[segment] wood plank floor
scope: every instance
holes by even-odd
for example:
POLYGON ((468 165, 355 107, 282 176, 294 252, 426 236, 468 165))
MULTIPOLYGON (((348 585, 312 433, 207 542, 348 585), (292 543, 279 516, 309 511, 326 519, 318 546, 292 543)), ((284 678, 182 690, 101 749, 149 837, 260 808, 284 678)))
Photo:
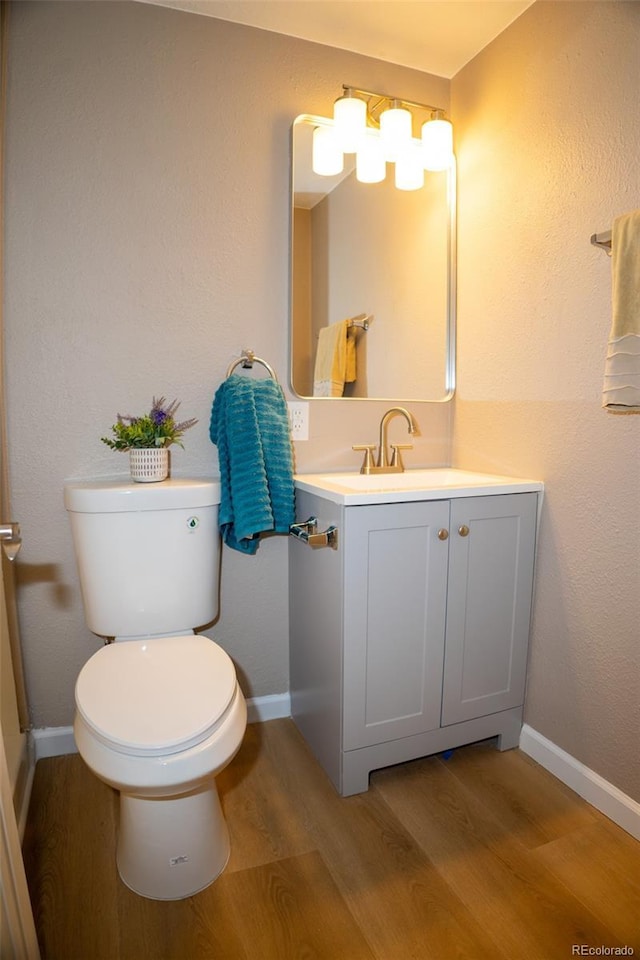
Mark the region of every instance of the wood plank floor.
POLYGON ((232 841, 232 856, 226 872, 206 891, 179 902, 154 902, 135 895, 119 881, 114 859, 118 796, 89 772, 77 755, 39 761, 23 848, 43 960, 482 960, 562 960, 598 949, 628 947, 640 956, 640 845, 516 749, 500 754, 491 742, 458 749, 449 760, 432 757, 375 772, 367 794, 339 799, 290 719, 249 726, 241 752, 218 780, 232 841))

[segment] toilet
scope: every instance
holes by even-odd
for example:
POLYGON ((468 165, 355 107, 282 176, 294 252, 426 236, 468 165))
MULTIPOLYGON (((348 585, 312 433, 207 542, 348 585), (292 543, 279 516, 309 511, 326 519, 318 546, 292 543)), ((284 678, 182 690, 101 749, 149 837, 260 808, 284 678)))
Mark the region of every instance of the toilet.
POLYGON ((92 772, 120 793, 120 814, 116 860, 121 879, 134 892, 155 900, 183 899, 205 888, 219 876, 229 859, 230 841, 214 777, 235 757, 246 730, 246 706, 231 659, 219 645, 194 630, 211 623, 217 615, 220 542, 218 530, 219 480, 173 479, 147 485, 122 480, 66 483, 63 498, 69 514, 86 621, 90 630, 109 641, 83 667, 76 682, 74 734, 79 753, 92 772))

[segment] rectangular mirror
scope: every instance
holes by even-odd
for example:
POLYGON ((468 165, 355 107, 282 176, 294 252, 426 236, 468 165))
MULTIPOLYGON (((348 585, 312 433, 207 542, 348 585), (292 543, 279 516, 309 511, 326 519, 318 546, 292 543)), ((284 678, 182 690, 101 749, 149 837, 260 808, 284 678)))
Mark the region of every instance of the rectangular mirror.
POLYGON ((379 183, 358 183, 351 154, 342 173, 334 177, 316 176, 312 170, 312 137, 315 127, 329 123, 326 119, 303 114, 293 123, 292 148, 290 351, 292 389, 302 399, 322 395, 313 385, 320 330, 351 317, 370 316, 368 328, 354 324, 349 334, 355 341, 355 380, 345 383, 342 398, 420 401, 442 401, 451 398, 455 384, 455 328, 456 182, 455 165, 443 172, 425 172, 425 187, 411 191, 398 190, 391 175, 379 183))

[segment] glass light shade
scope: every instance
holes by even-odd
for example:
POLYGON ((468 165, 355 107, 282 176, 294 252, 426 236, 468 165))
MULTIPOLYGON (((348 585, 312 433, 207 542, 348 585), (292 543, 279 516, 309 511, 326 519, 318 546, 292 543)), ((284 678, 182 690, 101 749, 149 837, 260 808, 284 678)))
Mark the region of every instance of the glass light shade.
POLYGON ((453 135, 451 122, 437 116, 424 123, 422 127, 422 140, 423 160, 425 169, 432 171, 439 171, 447 169, 451 164, 453 153, 453 135))
POLYGON ((392 101, 392 106, 380 114, 380 134, 386 150, 387 159, 394 160, 401 154, 412 136, 412 116, 409 110, 395 105, 396 101, 392 101))
POLYGON ((317 126, 313 132, 312 153, 312 168, 314 173, 323 176, 333 176, 342 172, 344 165, 344 158, 342 149, 334 127, 317 126))
POLYGON ((365 101, 355 96, 346 95, 335 101, 333 118, 337 135, 340 141, 343 152, 348 153, 355 153, 358 148, 359 140, 366 128, 367 105, 365 101))
POLYGON ((356 156, 356 179, 363 183, 377 183, 383 181, 386 175, 386 163, 384 145, 377 131, 369 130, 361 136, 356 156))
POLYGON ((398 190, 410 191, 422 188, 424 184, 424 166, 420 141, 411 140, 405 147, 402 153, 397 156, 395 163, 395 185, 398 190))

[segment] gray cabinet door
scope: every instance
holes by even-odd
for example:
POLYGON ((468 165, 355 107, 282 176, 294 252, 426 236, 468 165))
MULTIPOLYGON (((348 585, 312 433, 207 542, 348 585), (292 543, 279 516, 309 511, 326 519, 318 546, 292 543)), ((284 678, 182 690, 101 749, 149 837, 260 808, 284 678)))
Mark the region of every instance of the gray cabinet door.
POLYGON ((439 539, 437 531, 449 529, 449 503, 445 501, 350 507, 345 511, 344 652, 344 712, 343 749, 349 750, 416 734, 439 727, 447 582, 448 541, 439 539))
POLYGON ((535 493, 464 498, 451 501, 451 525, 448 598, 442 712, 443 726, 505 710, 523 704, 532 592, 537 500, 535 493))

